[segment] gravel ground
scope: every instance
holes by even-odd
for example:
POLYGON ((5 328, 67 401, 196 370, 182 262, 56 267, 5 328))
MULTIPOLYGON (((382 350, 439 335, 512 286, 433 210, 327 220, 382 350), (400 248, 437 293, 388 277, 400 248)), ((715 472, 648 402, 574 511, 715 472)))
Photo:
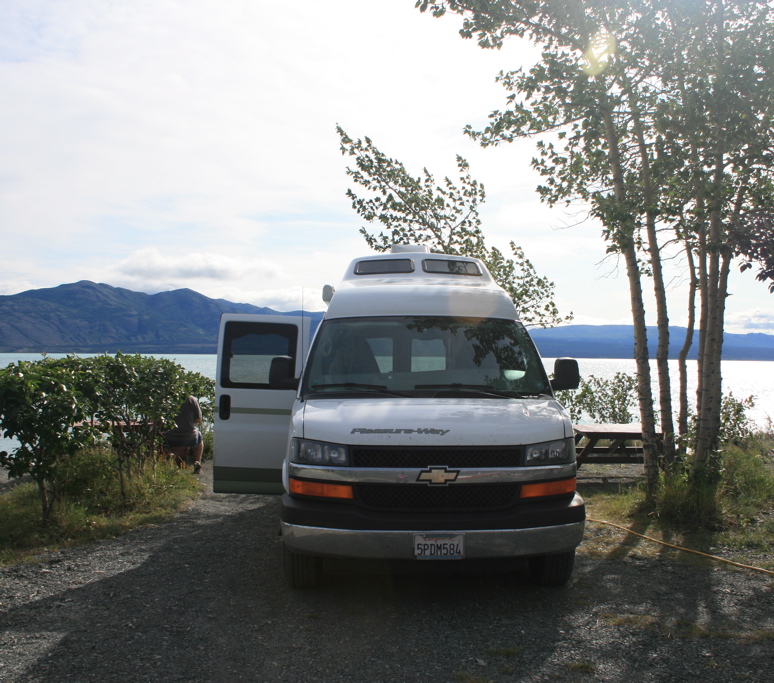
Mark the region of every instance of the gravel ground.
POLYGON ((258 681, 478 682, 491 681, 774 681, 774 580, 768 575, 714 563, 697 563, 668 548, 653 553, 646 542, 594 523, 587 526, 588 547, 605 538, 609 543, 604 552, 579 548, 575 576, 565 589, 545 589, 530 584, 524 564, 510 572, 446 573, 395 573, 380 566, 344 563, 331 567, 325 586, 312 591, 292 591, 284 585, 278 529, 278 501, 271 497, 211 494, 211 463, 202 472, 205 490, 200 500, 169 523, 135 531, 118 539, 41 556, 36 564, 0 568, 0 681, 205 681, 209 682, 258 681))

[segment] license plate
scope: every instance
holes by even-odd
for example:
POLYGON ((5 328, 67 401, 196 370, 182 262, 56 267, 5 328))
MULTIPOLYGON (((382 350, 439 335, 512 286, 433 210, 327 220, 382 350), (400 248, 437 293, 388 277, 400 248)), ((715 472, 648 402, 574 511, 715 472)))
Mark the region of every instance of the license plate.
POLYGON ((464 559, 464 534, 454 534, 437 533, 433 534, 414 534, 414 554, 416 559, 421 560, 439 560, 460 559, 464 559))

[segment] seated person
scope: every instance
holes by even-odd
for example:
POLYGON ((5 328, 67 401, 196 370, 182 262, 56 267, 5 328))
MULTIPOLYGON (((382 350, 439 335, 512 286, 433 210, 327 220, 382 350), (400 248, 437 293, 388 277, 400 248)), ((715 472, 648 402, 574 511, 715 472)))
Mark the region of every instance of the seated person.
POLYGON ((202 422, 202 415, 200 407, 195 397, 189 396, 184 402, 175 418, 176 427, 163 434, 166 443, 179 466, 183 466, 189 451, 193 450, 194 462, 194 473, 198 474, 201 469, 201 463, 203 452, 203 442, 201 433, 195 425, 202 422))

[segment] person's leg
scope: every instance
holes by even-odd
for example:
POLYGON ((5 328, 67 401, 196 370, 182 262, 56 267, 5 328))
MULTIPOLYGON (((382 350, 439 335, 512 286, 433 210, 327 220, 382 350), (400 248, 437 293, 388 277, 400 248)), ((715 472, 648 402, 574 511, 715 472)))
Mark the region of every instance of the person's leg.
POLYGON ((188 447, 172 446, 168 447, 174 457, 175 461, 178 466, 182 466, 185 462, 187 456, 190 449, 188 447))
POLYGON ((194 460, 194 470, 197 474, 201 468, 201 464, 203 453, 203 441, 200 434, 198 444, 192 449, 194 460))

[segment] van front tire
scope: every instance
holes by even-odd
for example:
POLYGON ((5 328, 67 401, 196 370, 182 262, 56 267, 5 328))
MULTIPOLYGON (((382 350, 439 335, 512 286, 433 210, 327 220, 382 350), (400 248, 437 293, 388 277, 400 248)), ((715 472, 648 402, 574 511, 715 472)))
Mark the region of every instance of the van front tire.
POLYGON ((316 587, 320 581, 322 570, 322 562, 321 558, 312 556, 299 554, 291 551, 283 544, 284 573, 287 584, 293 588, 303 589, 316 587))
POLYGON ((541 586, 563 586, 567 584, 573 573, 575 556, 575 550, 566 552, 529 558, 529 568, 532 579, 541 586))

